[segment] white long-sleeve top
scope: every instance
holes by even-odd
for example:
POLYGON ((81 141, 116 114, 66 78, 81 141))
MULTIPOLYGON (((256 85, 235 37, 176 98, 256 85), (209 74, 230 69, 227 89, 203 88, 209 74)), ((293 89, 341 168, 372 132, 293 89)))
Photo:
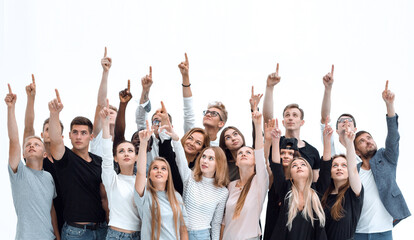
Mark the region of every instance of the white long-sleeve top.
POLYGON ((211 229, 211 240, 218 240, 220 236, 220 232, 221 224, 228 195, 228 191, 226 187, 216 187, 214 184, 214 178, 210 178, 202 177, 202 180, 198 182, 194 179, 193 171, 189 169, 183 148, 180 141, 172 141, 176 156, 176 161, 183 183, 183 200, 188 216, 188 223, 187 227, 189 231, 198 230, 211 229))
POLYGON ((129 175, 116 174, 114 170, 112 150, 112 140, 103 138, 102 141, 102 179, 107 195, 109 208, 110 212, 108 225, 127 230, 140 231, 141 227, 141 221, 138 215, 138 210, 134 200, 134 193, 135 175, 127 176, 129 175))

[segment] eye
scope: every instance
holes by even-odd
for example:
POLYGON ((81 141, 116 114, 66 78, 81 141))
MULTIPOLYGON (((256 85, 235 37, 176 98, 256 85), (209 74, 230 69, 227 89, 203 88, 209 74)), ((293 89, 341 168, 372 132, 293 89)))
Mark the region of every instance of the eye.
POLYGON ((210 161, 214 161, 214 157, 210 157, 209 159, 210 161))
POLYGON ((153 170, 157 170, 158 168, 159 167, 155 166, 154 165, 153 170))
POLYGON ((166 167, 162 167, 162 168, 163 171, 167 171, 167 168, 166 167))
POLYGON ((131 149, 129 149, 128 152, 133 152, 133 150, 131 149))
POLYGON ((202 157, 204 160, 206 157, 206 155, 203 154, 202 157))
POLYGON ((235 133, 234 131, 233 136, 238 136, 239 135, 236 131, 235 133))
POLYGON ((338 168, 338 164, 333 164, 332 167, 336 168, 337 166, 338 168))
POLYGON ((346 168, 347 166, 347 164, 343 164, 342 167, 346 168))
POLYGON ((236 154, 241 155, 244 153, 241 151, 240 151, 236 154))
POLYGON ((225 136, 225 140, 229 140, 230 138, 230 136, 225 136))
POLYGON ((196 143, 197 145, 202 146, 202 143, 198 141, 196 143))
POLYGON ((120 148, 119 153, 123 153, 124 151, 124 149, 121 149, 120 148))

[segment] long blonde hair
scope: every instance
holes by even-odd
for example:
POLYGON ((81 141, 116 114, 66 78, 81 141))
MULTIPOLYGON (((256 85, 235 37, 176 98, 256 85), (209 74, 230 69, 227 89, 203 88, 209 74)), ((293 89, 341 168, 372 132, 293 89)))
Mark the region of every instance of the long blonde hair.
POLYGON ((311 186, 313 179, 312 169, 310 165, 306 159, 300 157, 294 159, 290 162, 288 167, 287 178, 292 182, 292 186, 290 191, 286 194, 285 200, 288 200, 289 205, 288 214, 288 219, 286 225, 290 231, 292 228, 292 224, 294 219, 298 213, 300 204, 299 199, 299 191, 296 185, 294 180, 291 175, 291 169, 294 161, 298 160, 302 160, 306 165, 308 169, 309 173, 305 186, 303 193, 304 207, 302 211, 302 215, 306 220, 310 220, 313 227, 314 227, 314 220, 319 219, 320 225, 322 228, 325 224, 325 214, 318 196, 315 190, 311 188, 311 186), (314 213, 317 215, 315 219, 314 213))
POLYGON ((201 158, 204 152, 209 149, 213 150, 215 155, 215 161, 216 163, 215 168, 214 181, 214 185, 219 188, 228 186, 229 181, 227 159, 224 152, 221 148, 216 146, 211 146, 213 147, 207 147, 202 150, 196 160, 194 167, 194 177, 195 181, 200 182, 202 179, 202 174, 200 164, 201 158))
MULTIPOLYGON (((175 195, 175 191, 172 178, 171 170, 170 166, 165 158, 160 157, 156 157, 152 162, 149 168, 150 170, 156 161, 160 161, 164 162, 167 166, 168 174, 165 191, 173 213, 174 226, 175 226, 176 239, 178 240, 179 238, 180 225, 185 223, 181 211, 181 207, 182 203, 178 201, 175 195)), ((156 189, 153 184, 151 180, 148 175, 147 188, 151 194, 152 198, 151 213, 151 240, 159 240, 161 231, 161 212, 159 207, 159 203, 156 189), (154 233, 156 228, 157 234, 154 233)))

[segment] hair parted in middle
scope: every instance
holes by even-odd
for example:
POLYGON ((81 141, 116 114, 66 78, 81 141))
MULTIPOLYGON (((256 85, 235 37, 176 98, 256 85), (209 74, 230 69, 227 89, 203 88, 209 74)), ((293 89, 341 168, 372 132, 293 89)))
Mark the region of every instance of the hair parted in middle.
POLYGON ((202 174, 200 164, 201 158, 206 150, 210 149, 214 151, 216 164, 215 166, 214 185, 217 187, 225 187, 228 185, 229 181, 227 162, 226 156, 221 148, 216 146, 211 146, 213 147, 207 147, 202 150, 196 159, 194 167, 194 179, 198 182, 202 180, 202 174))

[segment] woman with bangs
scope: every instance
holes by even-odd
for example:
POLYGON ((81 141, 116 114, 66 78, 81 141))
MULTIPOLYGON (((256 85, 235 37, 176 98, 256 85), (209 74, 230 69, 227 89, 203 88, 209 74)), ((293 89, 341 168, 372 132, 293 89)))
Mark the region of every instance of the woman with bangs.
POLYGON ((109 226, 106 237, 107 240, 125 239, 140 240, 141 221, 138 215, 138 210, 134 202, 134 191, 135 177, 133 172, 135 163, 137 159, 137 153, 135 147, 131 142, 127 141, 120 142, 115 148, 116 150, 114 156, 112 153, 112 138, 110 134, 109 103, 107 103, 107 107, 104 107, 100 112, 100 116, 103 128, 102 141, 102 181, 107 194, 109 206, 109 226), (114 161, 118 164, 120 173, 118 175, 114 169, 114 161))
POLYGON ((148 173, 148 179, 146 179, 146 168, 147 154, 146 149, 148 140, 152 134, 147 120, 147 129, 139 132, 139 136, 142 147, 139 148, 137 170, 135 185, 136 192, 134 198, 136 204, 142 221, 141 232, 141 239, 160 240, 169 240, 188 239, 188 235, 185 223, 187 216, 182 199, 179 193, 175 191, 172 178, 170 166, 164 158, 158 157, 154 159, 149 168, 148 173))
POLYGON ((173 128, 169 122, 168 125, 164 125, 159 129, 165 129, 166 134, 171 136, 176 158, 169 162, 174 161, 178 168, 180 173, 181 179, 183 183, 183 198, 185 207, 188 214, 188 223, 187 227, 190 240, 219 240, 220 236, 220 227, 222 220, 226 202, 228 195, 228 191, 226 187, 229 181, 228 178, 227 161, 224 153, 219 147, 208 147, 203 149, 195 160, 194 170, 191 170, 188 166, 183 146, 173 128))
MULTIPOLYGON (((355 150, 353 142, 355 137, 355 133, 351 129, 347 120, 345 123, 349 126, 340 134, 344 134, 344 141, 346 149, 346 155, 337 155, 332 158, 332 167, 330 173, 331 180, 328 188, 323 196, 321 201, 325 211, 326 219, 326 223, 325 227, 328 239, 342 240, 353 239, 357 224, 361 214, 363 203, 364 192, 357 168, 357 163, 355 150)), ((332 128, 327 124, 325 124, 324 137, 324 150, 323 159, 330 160, 331 152, 331 145, 332 128)))
POLYGON ((261 233, 261 229, 259 223, 260 216, 268 188, 269 182, 269 176, 266 167, 264 152, 264 148, 262 132, 262 125, 261 121, 262 114, 255 110, 252 114, 252 118, 254 123, 256 136, 255 141, 256 150, 249 147, 241 147, 237 152, 236 164, 239 169, 240 179, 231 182, 228 187, 229 191, 229 197, 226 204, 226 209, 222 227, 223 235, 222 239, 229 240, 260 239, 261 233))
POLYGON ((233 126, 229 126, 222 130, 220 137, 219 144, 220 148, 224 151, 227 159, 228 169, 230 181, 232 181, 240 179, 238 166, 237 168, 236 164, 237 152, 241 147, 245 146, 245 140, 244 136, 240 131, 240 130, 233 126))
POLYGON ((281 133, 276 120, 276 125, 272 132, 272 160, 271 167, 274 178, 274 186, 276 193, 280 196, 285 196, 280 206, 279 215, 271 239, 278 240, 286 239, 293 240, 322 240, 327 239, 324 227, 325 225, 325 215, 317 191, 324 190, 328 184, 329 180, 330 161, 325 161, 321 162, 321 172, 317 183, 312 183, 313 178, 312 169, 307 160, 301 157, 296 158, 290 161, 285 171, 281 164, 279 145, 281 133))

